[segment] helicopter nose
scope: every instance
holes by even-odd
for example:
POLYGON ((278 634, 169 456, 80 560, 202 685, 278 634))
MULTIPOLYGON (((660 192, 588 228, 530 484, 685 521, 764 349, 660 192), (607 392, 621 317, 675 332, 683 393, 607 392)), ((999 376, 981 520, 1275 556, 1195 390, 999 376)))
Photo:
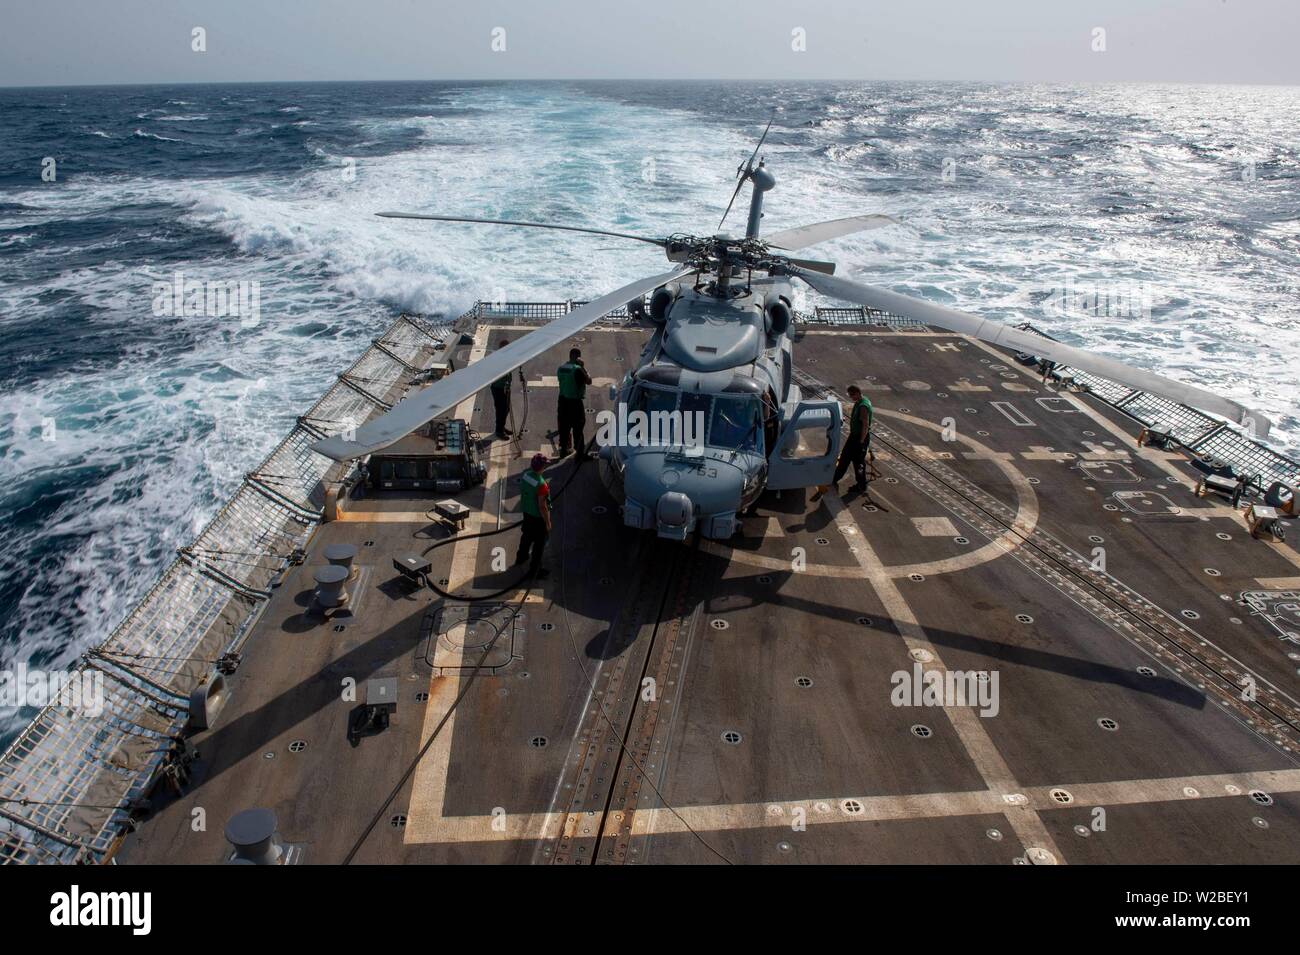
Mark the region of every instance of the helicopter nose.
POLYGON ((623 512, 625 525, 642 529, 654 529, 659 536, 683 541, 698 527, 705 536, 712 538, 727 538, 734 532, 744 479, 739 469, 711 460, 708 467, 701 468, 696 464, 670 459, 661 452, 643 451, 629 456, 623 476, 625 497, 623 512))

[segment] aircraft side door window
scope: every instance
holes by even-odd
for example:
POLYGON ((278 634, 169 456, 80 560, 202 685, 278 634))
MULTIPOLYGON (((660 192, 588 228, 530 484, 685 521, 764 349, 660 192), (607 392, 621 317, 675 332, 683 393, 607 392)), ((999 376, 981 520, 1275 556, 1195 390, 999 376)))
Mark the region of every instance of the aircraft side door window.
POLYGON ((842 410, 838 402, 817 400, 801 402, 782 427, 775 455, 769 459, 768 487, 775 490, 814 486, 828 483, 834 470, 840 445, 842 410))

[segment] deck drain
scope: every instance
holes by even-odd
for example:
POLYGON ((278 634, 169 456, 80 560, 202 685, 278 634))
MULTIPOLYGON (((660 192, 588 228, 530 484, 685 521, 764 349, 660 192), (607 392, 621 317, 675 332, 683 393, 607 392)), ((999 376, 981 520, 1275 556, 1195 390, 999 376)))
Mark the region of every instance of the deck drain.
POLYGON ((1217 577, 1221 576, 1221 572, 1214 568, 1204 568, 1204 572, 1208 575, 1213 577, 1217 577))
POLYGON ((1272 805, 1274 801, 1272 797, 1267 793, 1261 790, 1256 789, 1249 792, 1250 798, 1258 804, 1266 806, 1272 805))
POLYGON ((427 702, 429 699, 429 694, 426 692, 417 692, 415 695, 416 702, 427 702))
POLYGON ((552 632, 555 628, 555 624, 548 622, 543 622, 545 623, 540 623, 538 629, 544 632, 552 632))
POLYGON ((1097 724, 1104 730, 1112 732, 1117 731, 1118 725, 1114 719, 1107 717, 1102 717, 1097 720, 1097 724))
POLYGON ((342 632, 347 628, 342 624, 338 624, 333 627, 333 632, 342 632))
POLYGON ((1191 620, 1195 620, 1200 618, 1200 614, 1193 610, 1185 609, 1181 611, 1181 615, 1185 618, 1191 620))
POLYGON ((874 512, 878 511, 878 507, 875 505, 868 504, 864 506, 864 510, 868 512, 874 512))
POLYGON ((1074 832, 1081 837, 1090 837, 1091 831, 1087 826, 1081 825, 1077 825, 1073 827, 1074 832))
POLYGON ((841 801, 841 809, 845 814, 850 815, 860 814, 863 810, 862 804, 858 801, 854 799, 845 799, 841 801))
POLYGON ((289 743, 288 748, 289 752, 294 753, 298 753, 304 751, 307 745, 304 740, 295 740, 289 743))
POLYGON ((263 758, 267 760, 271 760, 275 758, 275 753, 269 751, 264 754, 263 758))
POLYGON ((1110 504, 1108 503, 1103 505, 1103 509, 1111 512, 1118 511, 1119 509, 1118 505, 1110 504))
POLYGON ((1069 791, 1059 788, 1055 788, 1050 791, 1051 798, 1056 802, 1062 804, 1069 804, 1074 801, 1074 797, 1069 791))
POLYGON ((856 619, 856 622, 860 625, 867 626, 871 626, 873 622, 871 618, 865 616, 861 616, 856 619))
POLYGON ((548 741, 547 737, 539 735, 531 738, 530 743, 531 746, 538 749, 547 747, 548 741))
POLYGON ((405 828, 407 821, 407 816, 403 814, 398 814, 391 817, 389 821, 391 826, 395 828, 405 828))
POLYGON ((1257 816, 1252 818, 1252 823, 1260 829, 1265 829, 1269 828, 1269 823, 1261 817, 1257 816))
POLYGON ((1221 540, 1228 541, 1232 539, 1230 534, 1219 532, 1215 535, 1221 540))
POLYGON ((602 505, 597 505, 592 508, 592 513, 598 515, 604 514, 607 510, 606 506, 602 505))
POLYGON ((771 576, 767 575, 762 575, 757 578, 757 582, 761 584, 770 584, 772 580, 771 576))
POLYGON ((964 409, 965 413, 972 414, 976 414, 978 413, 977 409, 968 407, 964 409))
POLYGON ((1199 790, 1193 787, 1188 786, 1183 788, 1184 795, 1189 798, 1198 798, 1200 795, 1199 790))
POLYGON ((1031 624, 1034 622, 1034 618, 1027 614, 1017 614, 1016 620, 1023 624, 1031 624))
POLYGON ((363 546, 367 547, 371 547, 375 546, 375 542, 372 540, 368 540, 363 543, 363 546))
POLYGON ((729 628, 729 622, 722 619, 714 619, 710 621, 710 625, 713 629, 721 631, 729 628))
POLYGON ((829 539, 822 537, 816 538, 816 543, 820 545, 827 545, 830 543, 829 539))
POLYGON ((1156 675, 1156 671, 1152 668, 1144 665, 1136 668, 1136 672, 1141 675, 1149 677, 1152 677, 1156 675))
POLYGON ((795 681, 796 685, 802 688, 808 688, 813 686, 814 682, 811 678, 804 676, 799 676, 795 681))
POLYGON ((721 739, 725 742, 732 745, 737 745, 742 741, 743 737, 738 731, 730 730, 721 733, 721 739))
POLYGON ((1104 543, 1104 538, 1099 535, 1089 535, 1089 541, 1093 543, 1100 544, 1104 543))
POLYGON ((893 485, 897 485, 900 481, 894 477, 886 477, 886 483, 893 485))
POLYGON ((789 853, 792 848, 791 844, 785 841, 777 843, 776 849, 780 852, 785 853, 789 853))
POLYGON ((1001 841, 1003 837, 1001 831, 995 828, 986 830, 986 836, 993 841, 1001 841))
POLYGON ((1038 478, 1034 477, 1028 477, 1027 482, 1031 485, 1039 485, 1042 481, 1038 478))
POLYGON ((965 545, 969 544, 969 539, 963 536, 959 536, 954 538, 954 543, 961 545, 965 545))
POLYGON ((599 584, 602 586, 611 586, 614 582, 614 578, 606 576, 599 579, 599 584))
POLYGON ((925 580, 924 575, 918 573, 914 573, 909 575, 909 579, 915 582, 921 582, 925 580))
POLYGON ((928 726, 921 724, 915 724, 910 727, 911 733, 918 738, 924 739, 928 738, 932 735, 932 731, 928 726))
POLYGON ((909 655, 914 661, 922 663, 930 663, 934 658, 933 654, 929 651, 923 648, 918 648, 910 651, 909 655))
POLYGON ((991 433, 987 431, 981 430, 977 431, 977 435, 983 437, 988 437, 991 433))

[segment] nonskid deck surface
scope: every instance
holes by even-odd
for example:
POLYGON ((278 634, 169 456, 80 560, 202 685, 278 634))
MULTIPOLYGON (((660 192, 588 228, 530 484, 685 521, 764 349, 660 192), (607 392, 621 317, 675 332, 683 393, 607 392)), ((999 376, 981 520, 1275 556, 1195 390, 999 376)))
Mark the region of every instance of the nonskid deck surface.
MULTIPOLYGON (((270 599, 234 678, 232 699, 215 728, 194 738, 201 755, 191 789, 145 822, 118 854, 121 862, 219 862, 227 855, 221 827, 238 810, 260 805, 276 810, 282 837, 309 863, 364 862, 1300 862, 1300 766, 1296 762, 1295 646, 1234 599, 1244 591, 1300 589, 1300 559, 1290 547, 1251 540, 1237 511, 1191 494, 1192 473, 1181 456, 1134 446, 1132 422, 1093 399, 1051 390, 1000 352, 952 335, 857 327, 809 330, 795 352, 802 373, 838 388, 859 381, 877 407, 877 468, 869 495, 768 494, 733 542, 675 545, 624 529, 592 466, 553 465, 552 486, 563 489, 548 557, 552 575, 523 601, 519 592, 467 607, 398 581, 391 558, 421 551, 446 534, 425 517, 431 498, 387 496, 356 502, 345 520, 322 526, 306 558, 270 599), (349 610, 327 620, 306 611, 322 548, 335 541, 357 543, 361 568, 349 610), (896 687, 915 670, 970 673, 997 685, 987 705, 898 705, 896 687), (400 696, 393 724, 383 733, 349 741, 349 720, 371 677, 397 677, 400 696), (470 670, 495 638, 471 686, 470 670), (362 688, 344 700, 345 680, 362 688)), ((470 533, 515 520, 518 475, 536 450, 553 450, 554 372, 568 343, 528 365, 528 409, 515 383, 517 442, 493 442, 487 485, 457 497, 473 508, 470 533)), ((434 549, 434 578, 455 593, 489 592, 511 582, 516 531, 434 549)), ((643 331, 595 328, 578 343, 595 378, 619 379, 639 354, 643 331)), ((463 362, 511 331, 481 328, 463 362)), ((472 409, 477 429, 491 430, 487 395, 472 409)), ((588 397, 592 410, 610 404, 600 385, 588 397)))

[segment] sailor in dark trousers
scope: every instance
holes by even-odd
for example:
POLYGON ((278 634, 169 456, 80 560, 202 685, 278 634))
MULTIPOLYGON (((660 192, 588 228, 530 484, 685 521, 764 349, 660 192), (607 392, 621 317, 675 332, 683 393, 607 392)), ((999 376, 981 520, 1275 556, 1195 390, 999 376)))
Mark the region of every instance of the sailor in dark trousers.
POLYGON ((520 478, 520 505, 523 516, 521 539, 515 562, 517 566, 530 563, 530 574, 540 579, 548 576, 548 571, 541 567, 543 553, 552 525, 549 501, 549 485, 542 472, 550 462, 544 454, 538 453, 532 458, 530 468, 520 478))
POLYGON ((592 381, 581 359, 581 350, 574 348, 570 350, 568 361, 557 369, 559 392, 557 414, 560 445, 559 457, 565 457, 576 449, 580 462, 588 457, 584 438, 585 414, 585 389, 592 381))
MULTIPOLYGON (((866 457, 869 449, 873 411, 871 403, 856 385, 850 385, 847 390, 851 403, 849 414, 849 433, 838 459, 831 486, 836 486, 852 465, 856 481, 853 489, 860 492, 867 491, 866 457)), ((828 490, 830 486, 821 486, 814 497, 818 498, 828 490)))
MULTIPOLYGON (((495 433, 497 437, 504 439, 513 433, 507 426, 507 421, 511 406, 511 374, 509 372, 493 383, 490 387, 495 413, 495 433)), ((498 345, 498 349, 507 345, 508 341, 504 340, 498 345)))

